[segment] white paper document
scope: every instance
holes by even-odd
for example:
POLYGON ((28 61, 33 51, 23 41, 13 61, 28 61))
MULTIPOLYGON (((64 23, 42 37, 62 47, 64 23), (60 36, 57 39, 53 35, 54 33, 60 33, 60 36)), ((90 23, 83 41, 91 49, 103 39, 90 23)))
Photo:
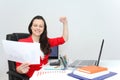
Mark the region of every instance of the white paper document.
POLYGON ((29 62, 31 64, 40 64, 40 56, 43 57, 44 55, 42 51, 40 49, 40 44, 38 43, 33 43, 23 42, 11 41, 7 40, 3 40, 2 42, 4 50, 8 59, 9 60, 23 63, 24 62, 29 62))
POLYGON ((38 71, 35 71, 31 78, 28 80, 80 80, 75 78, 74 78, 67 75, 67 74, 71 72, 71 70, 46 70, 42 69, 38 71))

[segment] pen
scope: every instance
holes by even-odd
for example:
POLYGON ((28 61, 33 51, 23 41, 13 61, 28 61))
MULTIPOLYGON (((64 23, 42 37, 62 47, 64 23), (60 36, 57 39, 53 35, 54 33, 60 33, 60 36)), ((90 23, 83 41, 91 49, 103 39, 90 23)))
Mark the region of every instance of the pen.
POLYGON ((67 61, 66 56, 63 56, 65 62, 67 65, 67 61))

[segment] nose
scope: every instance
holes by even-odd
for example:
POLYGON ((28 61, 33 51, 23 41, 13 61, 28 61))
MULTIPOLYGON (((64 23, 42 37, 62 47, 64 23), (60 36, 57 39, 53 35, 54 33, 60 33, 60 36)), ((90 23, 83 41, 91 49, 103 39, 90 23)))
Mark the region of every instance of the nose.
POLYGON ((37 29, 40 29, 40 26, 37 26, 37 29))

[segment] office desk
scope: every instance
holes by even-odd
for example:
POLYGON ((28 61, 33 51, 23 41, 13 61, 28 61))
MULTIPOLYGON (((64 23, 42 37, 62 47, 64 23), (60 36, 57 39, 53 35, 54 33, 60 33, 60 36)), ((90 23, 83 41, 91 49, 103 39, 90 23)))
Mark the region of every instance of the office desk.
POLYGON ((98 65, 105 67, 107 67, 109 71, 112 71, 117 73, 117 75, 111 77, 104 80, 120 80, 120 60, 103 60, 99 62, 101 63, 98 65))
MULTIPOLYGON (((109 71, 116 72, 117 72, 117 75, 115 75, 104 80, 120 80, 120 60, 103 60, 99 62, 101 63, 98 65, 105 67, 107 67, 109 71)), ((41 79, 44 80, 79 80, 68 76, 66 75, 72 71, 73 70, 69 69, 67 70, 65 72, 63 71, 62 73, 62 70, 59 74, 59 72, 55 72, 50 75, 46 75, 45 78, 46 79, 41 79), (60 74, 61 73, 63 74, 60 74)), ((38 73, 42 70, 38 71, 35 71, 33 75, 30 79, 31 80, 41 80, 40 78, 40 76, 38 78, 38 74, 39 75, 41 75, 41 73, 38 73)), ((43 74, 46 74, 46 72, 42 73, 43 74)), ((49 72, 50 73, 48 70, 47 74, 49 72)))

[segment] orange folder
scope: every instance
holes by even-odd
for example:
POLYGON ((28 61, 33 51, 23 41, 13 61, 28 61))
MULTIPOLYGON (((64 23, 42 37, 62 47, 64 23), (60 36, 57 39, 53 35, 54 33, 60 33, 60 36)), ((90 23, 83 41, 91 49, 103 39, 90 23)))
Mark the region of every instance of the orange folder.
POLYGON ((105 67, 97 66, 92 65, 90 66, 86 66, 78 68, 77 69, 78 71, 83 72, 90 74, 91 74, 99 72, 109 70, 105 67))

